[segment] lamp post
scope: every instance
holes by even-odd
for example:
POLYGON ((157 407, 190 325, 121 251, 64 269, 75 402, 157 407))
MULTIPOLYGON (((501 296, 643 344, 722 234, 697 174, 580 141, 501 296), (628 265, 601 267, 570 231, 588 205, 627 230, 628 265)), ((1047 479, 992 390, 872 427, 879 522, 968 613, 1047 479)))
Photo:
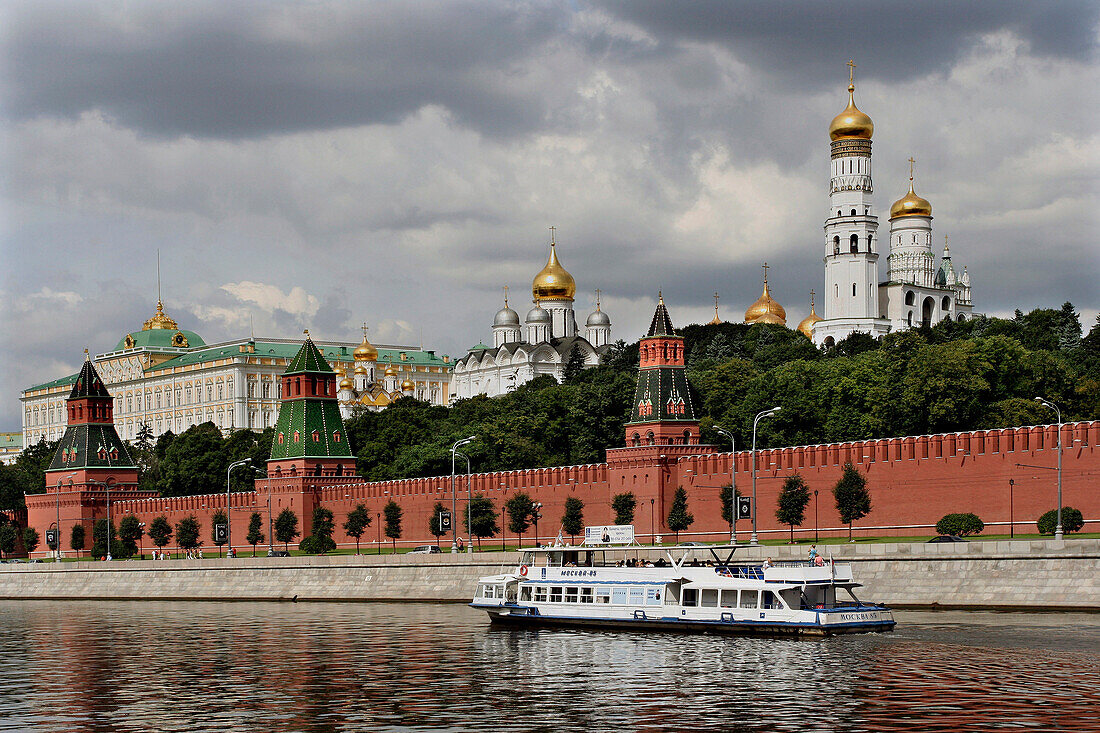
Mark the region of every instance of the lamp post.
POLYGON ((230 463, 227 469, 226 494, 227 501, 226 510, 227 536, 227 557, 232 556, 233 548, 231 534, 231 515, 230 492, 230 475, 233 469, 239 466, 247 465, 251 465, 251 458, 230 463))
POLYGON ((452 540, 451 553, 457 553, 457 528, 456 517, 457 511, 455 487, 455 462, 457 449, 461 446, 469 443, 476 439, 476 435, 456 441, 451 448, 452 458, 451 489, 452 489, 452 510, 451 514, 452 520, 452 540))
POLYGON ((736 460, 735 441, 734 436, 730 432, 714 423, 713 429, 731 441, 731 494, 730 517, 730 540, 731 544, 736 544, 736 533, 735 529, 736 515, 736 460))
POLYGON ((1057 449, 1058 454, 1057 467, 1058 474, 1057 479, 1057 513, 1055 533, 1054 537, 1057 541, 1063 539, 1062 509, 1062 424, 1060 409, 1055 404, 1041 397, 1036 397, 1035 400, 1056 413, 1058 438, 1057 449))
POLYGON ((535 527, 535 546, 538 547, 540 546, 539 540, 538 521, 542 516, 541 514, 542 502, 538 502, 533 505, 533 516, 535 527))
POLYGON ((56 488, 56 522, 57 540, 55 548, 55 557, 59 562, 61 558, 61 533, 60 510, 60 491, 62 483, 65 479, 69 479, 70 483, 70 491, 72 484, 71 480, 76 474, 72 473, 58 480, 56 488))
POLYGON ((819 543, 818 542, 819 520, 818 506, 819 508, 818 497, 818 491, 816 488, 814 491, 815 515, 815 544, 819 543))
POLYGON ((651 545, 656 545, 655 524, 655 498, 650 498, 651 508, 651 545))
POLYGON ((376 512, 377 541, 377 554, 381 555, 381 512, 376 512))
POLYGON ((760 412, 755 416, 753 424, 752 461, 752 475, 753 495, 752 518, 752 535, 750 539, 750 544, 755 545, 759 545, 757 534, 757 518, 758 514, 757 501, 757 472, 755 455, 757 428, 759 421, 765 418, 773 416, 782 409, 778 406, 760 412))
POLYGON ((1014 537, 1013 494, 1014 484, 1014 479, 1010 478, 1009 480, 1010 496, 1010 539, 1014 537))
POLYGON ((139 523, 139 558, 143 560, 143 536, 144 538, 146 524, 142 522, 143 523, 139 523))
POLYGON ((465 459, 467 467, 467 491, 468 495, 467 508, 467 526, 468 538, 466 550, 467 553, 472 553, 472 507, 471 478, 471 466, 469 457, 463 453, 457 452, 455 455, 465 459))

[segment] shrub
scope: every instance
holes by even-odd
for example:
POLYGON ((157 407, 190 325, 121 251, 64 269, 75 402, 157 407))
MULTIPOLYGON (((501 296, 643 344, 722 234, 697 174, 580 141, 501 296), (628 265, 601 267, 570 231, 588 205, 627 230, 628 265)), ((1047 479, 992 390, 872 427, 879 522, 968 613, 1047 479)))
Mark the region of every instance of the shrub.
MULTIPOLYGON (((1084 524, 1082 512, 1074 507, 1064 506, 1062 510, 1062 516, 1063 532, 1068 533, 1080 531, 1084 524)), ((1057 521, 1057 509, 1052 509, 1038 519, 1037 524, 1039 533, 1043 535, 1054 535, 1057 521)))
POLYGON ((303 539, 299 544, 299 548, 303 553, 310 554, 322 554, 333 550, 337 547, 333 538, 314 535, 310 535, 303 539))
POLYGON ((984 528, 984 522, 976 515, 972 513, 952 513, 945 516, 938 521, 935 527, 937 533, 941 535, 949 535, 964 536, 981 533, 984 528))

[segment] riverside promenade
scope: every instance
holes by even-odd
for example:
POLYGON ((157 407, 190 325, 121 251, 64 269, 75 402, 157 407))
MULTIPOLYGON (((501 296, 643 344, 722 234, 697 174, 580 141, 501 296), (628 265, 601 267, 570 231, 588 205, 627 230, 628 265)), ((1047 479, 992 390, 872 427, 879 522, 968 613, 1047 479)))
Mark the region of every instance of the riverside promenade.
MULTIPOLYGON (((478 577, 514 567, 519 553, 490 552, 473 554, 320 556, 151 561, 79 562, 0 565, 0 599, 68 600, 394 602, 464 602, 470 600, 478 577)), ((864 584, 859 597, 903 608, 1100 611, 1100 539, 1048 539, 931 544, 915 543, 860 544, 822 547, 825 556, 852 563, 856 579, 864 584)), ((786 547, 743 547, 736 552, 736 561, 804 559, 806 545, 786 547)), ((660 548, 640 547, 615 551, 655 558, 664 554, 660 548)))

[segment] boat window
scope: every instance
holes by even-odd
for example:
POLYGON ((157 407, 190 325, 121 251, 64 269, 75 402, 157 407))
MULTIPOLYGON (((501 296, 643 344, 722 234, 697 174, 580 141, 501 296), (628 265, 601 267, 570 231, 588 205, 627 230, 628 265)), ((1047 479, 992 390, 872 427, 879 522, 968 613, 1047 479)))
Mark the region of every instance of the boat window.
POLYGON ((679 583, 671 583, 666 587, 665 594, 665 605, 676 606, 678 603, 680 592, 680 587, 679 583))
POLYGON ((482 596, 485 598, 495 598, 495 585, 483 585, 482 588, 482 596))
POLYGON ((547 602, 547 586, 538 586, 535 590, 535 602, 547 602))
POLYGON ((626 605, 628 601, 628 592, 626 587, 612 587, 612 604, 619 605, 626 605))
POLYGON ((593 588, 589 587, 582 587, 580 590, 580 602, 589 604, 593 603, 593 588))
POLYGON ((521 592, 520 597, 522 601, 532 601, 532 586, 521 586, 521 592))
POLYGON ((481 597, 486 597, 487 586, 483 584, 479 584, 477 591, 477 595, 481 597))
POLYGON ((781 608, 782 605, 773 591, 762 591, 762 608, 769 609, 774 609, 781 608))
POLYGON ((799 608, 800 604, 800 594, 798 589, 791 588, 781 591, 780 594, 784 606, 788 608, 799 608))
POLYGON ((578 587, 567 587, 565 590, 565 602, 570 603, 578 603, 578 595, 579 591, 578 587))
POLYGON ((562 564, 562 552, 549 552, 547 555, 547 567, 560 567, 562 564))
POLYGON ((646 605, 661 605, 661 588, 646 588, 646 605))
POLYGON ((642 605, 644 602, 644 593, 645 591, 644 587, 630 587, 630 605, 642 605))
POLYGON ((534 559, 534 554, 530 552, 524 552, 521 556, 520 565, 526 565, 531 566, 535 564, 534 559))
POLYGON ((740 608, 758 608, 758 591, 754 590, 742 590, 740 596, 740 608))
POLYGON ((682 605, 686 607, 693 607, 698 605, 698 593, 697 589, 691 588, 684 588, 682 592, 682 605))
POLYGON ((735 589, 731 590, 727 589, 721 591, 721 606, 725 608, 737 608, 737 597, 738 591, 735 589))
POLYGON ((704 607, 717 607, 718 603, 719 591, 716 589, 703 589, 701 592, 701 601, 700 605, 704 607))
POLYGON ((552 603, 562 603, 562 587, 558 586, 550 586, 549 601, 552 603))
POLYGON ((611 598, 611 591, 610 587, 597 587, 596 592, 596 603, 601 604, 610 604, 611 598))

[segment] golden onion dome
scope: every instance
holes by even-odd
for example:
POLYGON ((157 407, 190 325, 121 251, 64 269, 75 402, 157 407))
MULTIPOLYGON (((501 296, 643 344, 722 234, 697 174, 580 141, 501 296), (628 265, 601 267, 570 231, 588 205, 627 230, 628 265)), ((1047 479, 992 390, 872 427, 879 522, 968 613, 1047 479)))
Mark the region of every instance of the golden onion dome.
POLYGON ((415 383, 409 379, 405 379, 401 384, 402 391, 406 391, 410 392, 415 389, 415 383))
POLYGON ((893 203, 890 210, 889 220, 899 218, 913 216, 924 216, 931 217, 932 213, 932 208, 930 202, 914 192, 913 183, 913 179, 910 177, 910 185, 907 194, 893 203))
POLYGON ((874 124, 870 117, 856 107, 854 100, 854 84, 850 84, 848 89, 849 93, 849 102, 847 107, 832 120, 829 129, 830 139, 834 141, 840 139, 871 139, 874 129, 874 124))
POLYGON ((367 339, 365 326, 364 328, 364 334, 362 343, 354 350, 353 355, 356 361, 376 361, 378 356, 378 351, 367 339))
POLYGON ((396 368, 391 364, 389 364, 386 369, 384 373, 385 376, 396 376, 398 372, 396 368))
POLYGON ((808 338, 812 339, 812 333, 814 324, 824 319, 816 314, 813 299, 811 296, 811 313, 799 323, 796 330, 804 335, 808 338))
POLYGON ((747 309, 744 322, 748 324, 759 323, 772 323, 786 325, 786 316, 785 309, 771 297, 767 281, 765 278, 762 295, 747 309))
POLYGON ((352 379, 345 377, 340 380, 339 385, 340 390, 348 389, 353 389, 354 383, 352 379))
POLYGON ((368 374, 368 369, 361 365, 357 365, 354 369, 354 373, 357 375, 364 375, 368 374))
POLYGON ((535 277, 532 284, 532 291, 533 297, 536 301, 544 299, 573 299, 576 291, 575 281, 571 274, 563 268, 557 258, 555 244, 552 240, 548 262, 544 267, 535 277))

